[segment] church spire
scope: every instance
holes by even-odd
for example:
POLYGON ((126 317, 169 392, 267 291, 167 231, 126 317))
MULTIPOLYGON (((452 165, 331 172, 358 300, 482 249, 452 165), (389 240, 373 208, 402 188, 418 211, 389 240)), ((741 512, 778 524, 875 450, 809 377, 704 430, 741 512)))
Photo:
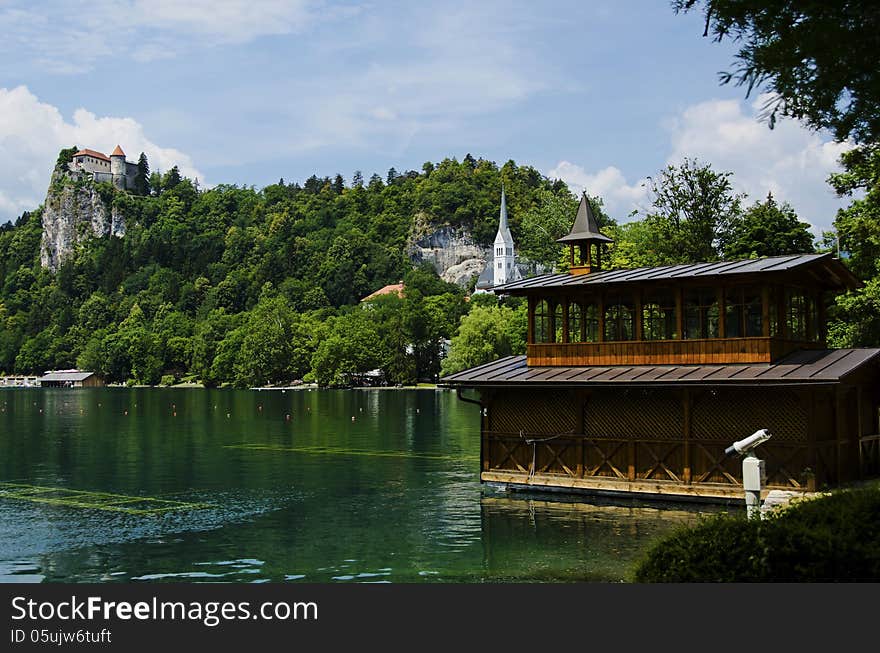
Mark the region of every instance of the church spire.
POLYGON ((504 186, 502 183, 501 201, 499 219, 499 224, 498 233, 496 237, 496 242, 499 236, 507 243, 513 246, 513 241, 511 233, 509 229, 504 186))
POLYGON ((515 252, 513 239, 509 228, 508 221, 505 190, 502 183, 501 201, 498 230, 494 242, 493 285, 498 286, 517 279, 519 275, 515 263, 515 252))

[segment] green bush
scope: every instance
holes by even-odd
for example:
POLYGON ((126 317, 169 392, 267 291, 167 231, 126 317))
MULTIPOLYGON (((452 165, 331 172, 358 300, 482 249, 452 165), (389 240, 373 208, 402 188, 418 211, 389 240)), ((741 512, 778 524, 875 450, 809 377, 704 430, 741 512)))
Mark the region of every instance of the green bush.
POLYGON ((865 488, 838 492, 828 496, 802 502, 772 514, 767 519, 750 521, 742 517, 723 515, 710 518, 695 527, 680 529, 651 548, 635 570, 635 582, 863 581, 880 579, 880 488, 865 488))
POLYGON ((163 375, 160 381, 160 385, 165 386, 170 386, 176 384, 176 379, 174 375, 163 375))

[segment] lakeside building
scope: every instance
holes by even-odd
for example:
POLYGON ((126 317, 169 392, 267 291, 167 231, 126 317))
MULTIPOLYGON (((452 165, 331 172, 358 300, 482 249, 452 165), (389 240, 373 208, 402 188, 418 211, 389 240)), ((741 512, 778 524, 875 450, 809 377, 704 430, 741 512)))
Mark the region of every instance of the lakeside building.
POLYGON ((62 387, 66 388, 81 387, 104 387, 105 383, 101 376, 93 372, 71 369, 73 370, 60 370, 47 372, 42 376, 36 379, 40 387, 62 387))
POLYGON ((834 295, 862 285, 842 263, 828 254, 805 254, 755 259, 607 271, 601 269, 602 246, 612 241, 601 233, 585 195, 570 233, 558 241, 569 246, 570 271, 517 280, 494 289, 496 293, 528 298, 528 341, 526 355, 508 357, 442 378, 440 384, 457 389, 460 398, 480 403, 481 481, 511 488, 729 499, 742 497, 741 458, 725 455, 725 447, 763 427, 774 435, 758 452, 766 462, 767 489, 811 491, 880 475, 880 349, 828 349, 826 343, 826 307, 834 295), (476 401, 462 395, 468 389, 479 391, 476 401))

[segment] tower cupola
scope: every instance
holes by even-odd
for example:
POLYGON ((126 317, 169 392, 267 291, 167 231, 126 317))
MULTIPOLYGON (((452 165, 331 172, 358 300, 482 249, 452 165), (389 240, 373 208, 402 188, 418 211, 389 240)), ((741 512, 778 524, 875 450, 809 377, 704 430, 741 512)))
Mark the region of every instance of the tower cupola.
POLYGON ((570 249, 570 273, 574 275, 587 274, 601 270, 601 246, 606 243, 610 243, 614 241, 600 232, 598 224, 585 192, 583 192, 575 221, 569 234, 556 241, 568 245, 570 249))

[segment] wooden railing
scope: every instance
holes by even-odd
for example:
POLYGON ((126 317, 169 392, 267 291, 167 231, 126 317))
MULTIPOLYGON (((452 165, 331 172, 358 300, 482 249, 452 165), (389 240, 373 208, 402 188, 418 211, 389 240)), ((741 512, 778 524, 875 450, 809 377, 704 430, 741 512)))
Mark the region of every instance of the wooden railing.
POLYGON ((537 343, 527 345, 528 365, 539 366, 665 365, 752 363, 766 363, 773 362, 798 349, 814 349, 822 347, 820 343, 796 341, 767 337, 747 338, 608 342, 592 343, 537 343))

